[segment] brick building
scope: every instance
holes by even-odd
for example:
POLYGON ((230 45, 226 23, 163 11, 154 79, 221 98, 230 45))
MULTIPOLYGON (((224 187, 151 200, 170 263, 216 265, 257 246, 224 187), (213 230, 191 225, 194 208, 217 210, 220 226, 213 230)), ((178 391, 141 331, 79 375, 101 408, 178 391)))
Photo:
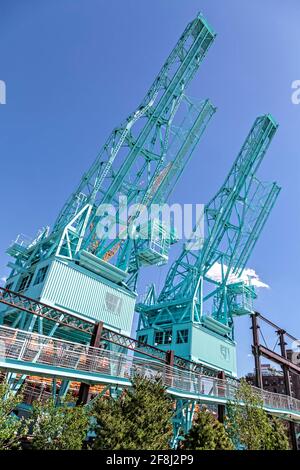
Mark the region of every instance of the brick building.
MULTIPOLYGON (((274 368, 269 364, 262 364, 261 369, 262 369, 262 373, 263 389, 272 392, 281 394, 285 394, 285 389, 283 373, 281 371, 274 368)), ((256 386, 255 379, 255 373, 248 373, 245 378, 249 384, 256 386)))
MULTIPOLYGON (((300 375, 294 374, 295 373, 290 373, 291 383, 292 394, 295 398, 300 399, 300 375)), ((300 366, 300 352, 296 352, 292 350, 287 350, 287 358, 294 363, 299 366, 300 366)))

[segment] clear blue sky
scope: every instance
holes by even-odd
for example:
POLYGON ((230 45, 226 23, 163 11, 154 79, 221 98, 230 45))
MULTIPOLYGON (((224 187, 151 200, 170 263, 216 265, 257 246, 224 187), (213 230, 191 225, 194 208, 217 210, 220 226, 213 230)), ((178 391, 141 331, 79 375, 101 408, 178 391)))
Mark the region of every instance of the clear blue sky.
MULTIPOLYGON (((291 82, 300 78, 299 44, 300 40, 300 0, 108 0, 0 0, 0 78, 7 84, 7 105, 0 105, 0 147, 1 151, 0 184, 1 216, 0 245, 0 277, 7 275, 5 249, 19 232, 33 236, 39 227, 53 222, 60 208, 94 158, 110 131, 137 106, 188 22, 201 10, 219 35, 191 87, 191 94, 200 98, 209 97, 219 109, 172 197, 172 201, 187 203, 205 202, 212 196, 222 182, 256 116, 270 111, 281 124, 259 174, 264 180, 277 180, 284 189, 250 260, 249 264, 271 288, 260 292, 257 308, 294 334, 300 336, 298 294, 300 257, 299 253, 300 231, 299 205, 300 195, 300 107, 291 104, 291 82)), ((236 320, 236 333, 239 344, 239 373, 251 370, 249 318, 236 320)), ((144 271, 144 284, 156 273, 144 271)))

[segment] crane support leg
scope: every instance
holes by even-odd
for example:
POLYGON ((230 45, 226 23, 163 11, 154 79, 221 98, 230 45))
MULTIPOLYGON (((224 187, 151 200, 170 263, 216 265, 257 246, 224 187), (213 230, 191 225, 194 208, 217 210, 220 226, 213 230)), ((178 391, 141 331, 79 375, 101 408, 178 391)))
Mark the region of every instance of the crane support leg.
MULTIPOLYGON (((290 378, 289 369, 287 365, 283 364, 282 367, 284 377, 285 391, 286 395, 291 396, 292 396, 291 383, 290 378)), ((281 329, 277 331, 279 338, 279 343, 282 357, 283 356, 286 360, 287 358, 286 348, 285 335, 285 331, 281 329)), ((298 450, 297 439, 295 424, 294 422, 290 422, 289 425, 290 430, 291 442, 293 450, 298 450)))
MULTIPOLYGON (((224 423, 225 415, 225 405, 221 404, 218 404, 218 420, 220 423, 224 423)), ((218 378, 224 380, 225 380, 225 373, 224 371, 220 371, 218 375, 218 378)), ((225 397, 225 390, 219 390, 219 396, 224 394, 225 397)))
POLYGON ((255 368, 256 386, 262 389, 263 387, 262 379, 261 362, 259 348, 260 343, 259 336, 259 327, 257 319, 257 314, 255 313, 251 315, 252 325, 253 345, 252 350, 253 356, 254 354, 255 368))
MULTIPOLYGON (((103 328, 103 322, 98 322, 100 323, 95 324, 94 330, 92 336, 90 344, 91 347, 97 347, 97 349, 100 345, 103 328)), ((88 400, 88 396, 90 388, 90 384, 89 384, 82 382, 80 386, 78 398, 76 404, 76 406, 83 404, 86 404, 88 400)))

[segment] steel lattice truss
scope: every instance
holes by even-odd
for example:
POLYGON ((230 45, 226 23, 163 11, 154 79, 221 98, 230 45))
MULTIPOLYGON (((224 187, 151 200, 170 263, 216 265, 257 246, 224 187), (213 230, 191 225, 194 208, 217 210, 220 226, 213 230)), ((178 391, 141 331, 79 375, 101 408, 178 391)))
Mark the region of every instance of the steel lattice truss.
POLYGON ((264 183, 258 180, 256 174, 278 126, 270 114, 257 118, 223 185, 212 200, 206 205, 204 214, 206 234, 204 243, 200 250, 183 249, 179 257, 171 267, 160 295, 156 299, 153 289, 149 291, 146 303, 137 307, 142 314, 142 327, 157 324, 187 321, 201 322, 205 313, 203 309, 206 301, 211 301, 213 318, 225 325, 232 327, 232 316, 250 312, 238 303, 237 296, 243 296, 243 301, 252 299, 255 295, 253 288, 238 280, 241 275, 280 191, 276 183, 264 183), (218 264, 220 272, 219 279, 210 278, 210 272, 218 264), (233 275, 237 281, 230 281, 233 275), (204 290, 204 285, 210 285, 204 290))
MULTIPOLYGON (((51 232, 47 229, 41 231, 36 240, 28 245, 16 246, 10 249, 10 254, 16 257, 16 263, 12 265, 13 273, 29 269, 36 262, 55 255, 68 260, 78 260, 81 251, 88 251, 102 259, 109 261, 125 271, 129 270, 130 286, 135 285, 132 276, 136 276, 140 265, 131 260, 137 248, 135 243, 119 234, 111 240, 110 234, 116 221, 106 214, 98 211, 100 205, 109 204, 118 207, 120 196, 126 197, 128 204, 142 204, 147 207, 153 202, 165 202, 188 161, 193 151, 215 111, 213 105, 207 100, 199 103, 187 97, 186 90, 214 40, 215 34, 202 16, 198 15, 186 28, 139 107, 119 126, 113 130, 92 166, 82 179, 78 187, 68 200, 59 215, 51 232), (102 237, 98 238, 101 231, 102 237)), ((122 221, 122 216, 118 210, 116 216, 119 226, 129 223, 134 226, 136 216, 122 221)))

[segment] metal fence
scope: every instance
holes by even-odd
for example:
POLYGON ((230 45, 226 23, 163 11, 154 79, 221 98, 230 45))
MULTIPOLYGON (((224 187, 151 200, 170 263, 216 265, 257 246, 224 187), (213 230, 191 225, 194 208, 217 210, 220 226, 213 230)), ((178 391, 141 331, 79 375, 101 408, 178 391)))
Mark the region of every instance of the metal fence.
MULTIPOLYGON (((139 374, 154 380, 161 380, 170 393, 177 393, 187 397, 212 398, 221 401, 234 400, 239 383, 207 376, 196 372, 184 370, 141 357, 135 354, 124 354, 113 350, 101 349, 57 339, 7 327, 0 326, 0 359, 3 369, 9 368, 9 359, 32 364, 50 366, 53 370, 53 375, 59 375, 59 369, 65 369, 75 372, 87 372, 91 374, 91 381, 96 378, 100 382, 102 377, 111 377, 131 380, 134 375, 139 374)), ((288 411, 300 412, 300 400, 284 395, 269 392, 253 387, 254 391, 261 399, 265 407, 288 411)))

